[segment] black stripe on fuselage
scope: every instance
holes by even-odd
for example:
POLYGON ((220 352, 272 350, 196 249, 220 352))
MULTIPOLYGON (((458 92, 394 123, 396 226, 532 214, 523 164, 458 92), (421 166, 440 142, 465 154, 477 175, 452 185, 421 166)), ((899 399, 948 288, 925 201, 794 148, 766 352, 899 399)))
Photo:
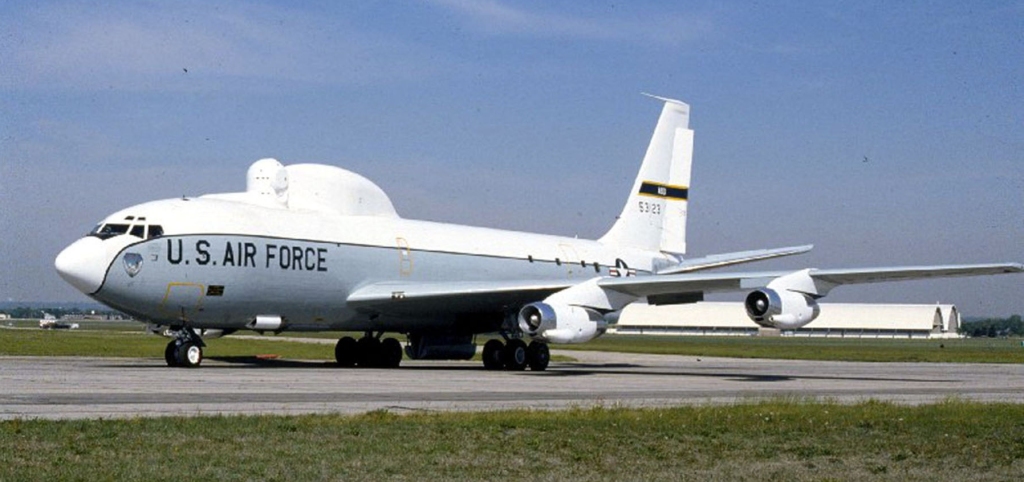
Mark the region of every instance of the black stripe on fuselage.
POLYGON ((688 199, 688 187, 682 186, 676 186, 665 184, 644 181, 640 187, 638 194, 645 196, 655 197, 673 200, 682 200, 684 201, 688 199))

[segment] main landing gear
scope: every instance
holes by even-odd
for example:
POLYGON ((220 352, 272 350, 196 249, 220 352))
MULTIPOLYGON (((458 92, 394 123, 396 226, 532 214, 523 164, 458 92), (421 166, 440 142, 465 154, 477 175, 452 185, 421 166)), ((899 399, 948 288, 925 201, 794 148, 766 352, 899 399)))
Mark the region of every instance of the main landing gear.
POLYGON ((522 371, 528 367, 534 371, 544 371, 550 363, 550 352, 547 344, 534 341, 527 345, 522 339, 511 339, 504 343, 500 340, 492 339, 485 343, 482 354, 484 367, 488 370, 499 370, 522 371))
POLYGON ((188 327, 183 327, 177 331, 174 339, 168 343, 165 349, 165 360, 168 366, 175 367, 195 368, 201 364, 203 357, 203 348, 205 344, 195 331, 188 327))
POLYGON ((403 354, 400 342, 394 338, 381 339, 383 331, 375 336, 372 332, 367 332, 359 341, 351 337, 342 337, 335 346, 335 358, 340 367, 350 367, 397 368, 400 364, 403 354))

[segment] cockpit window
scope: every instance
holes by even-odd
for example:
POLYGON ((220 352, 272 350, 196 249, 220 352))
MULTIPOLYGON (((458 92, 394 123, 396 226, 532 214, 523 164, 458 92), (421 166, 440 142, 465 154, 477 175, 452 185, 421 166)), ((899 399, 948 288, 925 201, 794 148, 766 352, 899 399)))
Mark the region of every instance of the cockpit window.
MULTIPOLYGON (((120 235, 127 234, 142 239, 149 239, 163 236, 164 230, 161 225, 147 225, 144 223, 133 224, 110 223, 98 225, 87 235, 97 237, 104 240, 120 235)), ((136 221, 144 219, 140 217, 136 221)))
POLYGON ((124 224, 111 223, 98 226, 89 234, 104 240, 116 236, 127 233, 129 229, 130 225, 124 224))

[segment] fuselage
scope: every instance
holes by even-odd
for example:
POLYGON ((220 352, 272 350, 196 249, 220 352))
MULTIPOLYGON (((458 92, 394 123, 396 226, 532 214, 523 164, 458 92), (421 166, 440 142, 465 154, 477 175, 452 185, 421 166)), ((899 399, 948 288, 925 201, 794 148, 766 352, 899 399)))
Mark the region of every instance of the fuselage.
MULTIPOLYGON (((661 253, 620 247, 612 248, 597 241, 379 216, 354 216, 285 208, 214 197, 199 197, 157 201, 133 206, 108 216, 92 234, 68 247, 57 259, 58 270, 71 283, 96 300, 143 320, 166 325, 186 323, 197 328, 242 329, 260 315, 281 316, 287 330, 383 330, 409 332, 451 325, 457 321, 424 313, 414 319, 378 318, 348 308, 346 298, 360 287, 379 282, 437 282, 523 280, 583 280, 607 274, 611 268, 647 273, 673 261, 661 253)), ((490 331, 495 327, 482 323, 475 331, 490 331)))

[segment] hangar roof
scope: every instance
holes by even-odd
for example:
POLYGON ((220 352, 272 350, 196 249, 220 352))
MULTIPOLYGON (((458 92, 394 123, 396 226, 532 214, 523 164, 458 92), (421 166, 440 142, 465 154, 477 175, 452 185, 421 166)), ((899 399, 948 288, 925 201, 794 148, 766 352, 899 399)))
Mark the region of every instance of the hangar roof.
MULTIPOLYGON (((819 317, 804 327, 810 329, 865 330, 905 330, 930 331, 937 327, 942 331, 956 331, 959 326, 959 313, 954 305, 887 304, 837 304, 821 304, 819 317)), ((748 318, 741 302, 700 302, 689 304, 656 306, 638 303, 628 305, 617 323, 621 326, 653 326, 707 328, 746 328, 757 329, 758 325, 748 318)))

